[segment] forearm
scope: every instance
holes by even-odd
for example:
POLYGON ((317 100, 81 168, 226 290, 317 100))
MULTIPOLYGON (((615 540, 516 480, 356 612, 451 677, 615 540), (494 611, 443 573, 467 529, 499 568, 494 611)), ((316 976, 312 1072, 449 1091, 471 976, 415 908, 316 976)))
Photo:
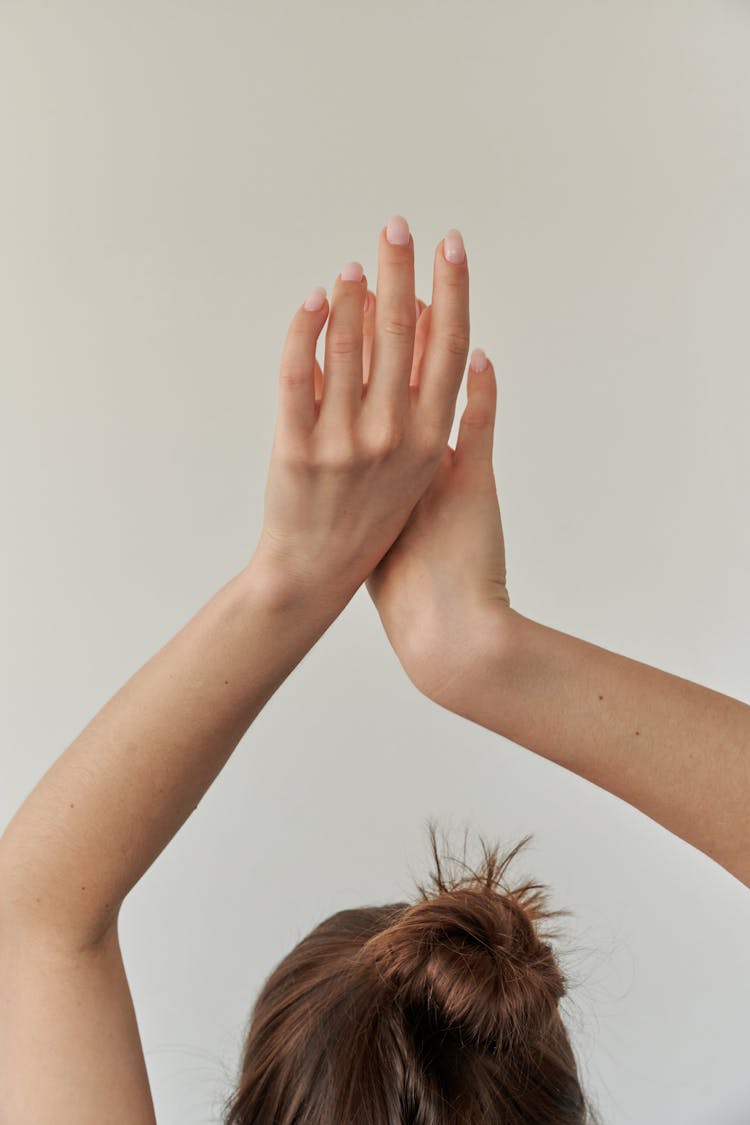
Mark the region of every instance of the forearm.
POLYGON ((51 929, 62 938, 84 945, 96 940, 114 921, 124 898, 194 810, 263 706, 344 606, 321 606, 315 597, 289 599, 263 567, 253 563, 234 577, 113 696, 47 771, 0 837, 0 898, 2 918, 51 929))
POLYGON ((502 610, 503 616, 488 628, 472 675, 447 685, 441 702, 452 710, 569 769, 633 805, 716 861, 750 887, 750 706, 718 692, 530 620, 512 610, 502 610))

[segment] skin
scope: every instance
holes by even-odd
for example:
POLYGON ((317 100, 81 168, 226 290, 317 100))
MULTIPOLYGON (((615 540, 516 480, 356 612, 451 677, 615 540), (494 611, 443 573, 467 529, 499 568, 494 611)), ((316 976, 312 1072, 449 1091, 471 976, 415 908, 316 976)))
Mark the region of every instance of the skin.
POLYGON ((121 904, 198 804, 265 703, 365 582, 395 650, 414 684, 437 703, 505 735, 623 797, 713 857, 745 883, 750 883, 749 847, 744 814, 749 795, 750 707, 730 698, 535 623, 511 609, 507 590, 502 529, 491 458, 496 399, 494 371, 468 372, 468 398, 454 451, 446 446, 469 348, 469 264, 445 260, 442 240, 435 249, 432 301, 416 321, 413 244, 391 246, 383 229, 379 236, 377 289, 363 314, 367 281, 335 281, 330 307, 295 312, 283 350, 279 378, 279 407, 266 489, 263 524, 253 557, 110 699, 38 782, 0 838, 0 1123, 8 1125, 35 1120, 79 1125, 110 1120, 153 1124, 155 1117, 139 1034, 119 945, 118 921, 121 904), (323 371, 315 362, 315 343, 328 320, 323 371))
POLYGON ((335 619, 391 545, 434 474, 451 427, 468 350, 468 265, 447 262, 440 242, 435 249, 432 328, 422 359, 424 377, 418 390, 409 383, 413 363, 415 312, 413 239, 405 246, 388 244, 384 228, 378 243, 378 300, 373 305, 367 386, 363 380, 363 308, 367 282, 335 281, 325 344, 325 387, 316 397, 315 344, 328 318, 328 303, 314 313, 300 307, 293 319, 282 353, 279 380, 279 407, 266 487, 263 526, 252 558, 181 631, 119 690, 43 777, 0 837, 0 884, 5 888, 0 915, 60 933, 66 923, 83 945, 96 941, 113 920, 125 896, 186 819, 269 697, 335 619))
POLYGON ((279 372, 279 407, 267 483, 263 524, 253 557, 184 627, 119 689, 42 777, 0 837, 0 1122, 4 1125, 53 1120, 59 1125, 115 1122, 154 1123, 155 1117, 134 1009, 122 960, 117 926, 121 903, 193 811, 265 703, 342 610, 395 539, 435 470, 450 431, 469 349, 469 265, 445 260, 442 240, 435 249, 431 332, 422 360, 423 381, 419 390, 409 389, 415 343, 414 245, 390 245, 383 229, 379 236, 377 294, 366 392, 363 379, 363 308, 367 282, 335 281, 330 305, 317 312, 297 309, 284 345, 279 372), (315 344, 327 320, 324 374, 315 366, 315 344))
MULTIPOLYGON (((366 583, 392 645, 412 682, 433 701, 563 766, 626 801, 715 860, 747 887, 750 883, 750 709, 746 703, 539 623, 511 609, 506 580, 505 545, 492 457, 497 401, 496 381, 491 363, 485 373, 468 372, 468 405, 462 417, 455 451, 447 447, 430 485, 414 509, 401 534, 366 583)), ((417 334, 428 331, 427 311, 418 323, 417 334)))

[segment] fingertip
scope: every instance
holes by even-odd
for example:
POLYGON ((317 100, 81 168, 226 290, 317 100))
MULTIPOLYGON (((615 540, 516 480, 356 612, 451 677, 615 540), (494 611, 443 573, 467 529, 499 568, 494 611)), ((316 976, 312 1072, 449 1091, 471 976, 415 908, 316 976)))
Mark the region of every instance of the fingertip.
POLYGON ((446 234, 442 241, 442 249, 445 260, 453 264, 460 265, 466 263, 466 252, 463 237, 460 231, 456 228, 451 228, 446 234))
POLYGON ((302 306, 302 309, 311 312, 320 312, 327 307, 327 295, 325 287, 321 286, 316 286, 311 291, 302 306))
POLYGON ((435 270, 440 270, 442 278, 453 279, 459 284, 465 284, 468 279, 468 260, 464 241, 460 231, 452 227, 435 246, 434 257, 434 264, 435 270))
POLYGON ((474 394, 483 393, 495 395, 497 387, 494 366, 482 349, 474 349, 470 358, 467 380, 467 389, 474 394))
POLYGON ((490 366, 488 358, 483 349, 479 348, 475 348, 472 352, 470 358, 470 368, 475 372, 480 373, 487 370, 490 366))
POLYGON ((396 214, 391 217, 381 233, 386 243, 390 246, 394 246, 402 248, 411 246, 413 241, 408 222, 401 214, 396 214))

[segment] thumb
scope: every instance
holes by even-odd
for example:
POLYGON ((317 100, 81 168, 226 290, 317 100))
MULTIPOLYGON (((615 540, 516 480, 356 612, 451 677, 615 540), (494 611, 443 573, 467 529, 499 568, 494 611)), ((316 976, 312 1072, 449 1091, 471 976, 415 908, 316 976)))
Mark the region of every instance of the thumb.
POLYGON ((472 353, 467 379, 468 398, 460 422, 456 445, 456 458, 460 460, 491 460, 492 456, 497 399, 497 387, 493 366, 481 349, 475 349, 472 353), (486 365, 480 370, 482 364, 486 365))

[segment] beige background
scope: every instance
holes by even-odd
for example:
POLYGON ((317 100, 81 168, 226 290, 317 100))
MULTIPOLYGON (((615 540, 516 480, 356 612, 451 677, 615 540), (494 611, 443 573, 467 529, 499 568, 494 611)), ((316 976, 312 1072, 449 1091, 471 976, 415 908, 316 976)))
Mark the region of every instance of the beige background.
MULTIPOLYGON (((360 259, 374 282, 378 231, 394 211, 407 216, 416 241, 418 293, 428 300, 433 247, 450 225, 463 229, 471 268, 473 341, 496 360, 500 390, 496 457, 513 605, 528 616, 745 700, 750 699, 749 363, 750 349, 750 4, 736 0, 501 0, 415 3, 69 2, 0 2, 0 370, 2 374, 2 827, 41 774, 113 692, 245 562, 257 538, 275 411, 278 357, 290 316, 314 283, 329 286, 346 260, 360 259)), ((262 979, 298 938, 335 908, 402 898, 426 869, 426 816, 510 842, 531 831, 535 840, 516 869, 553 885, 555 905, 572 907, 569 1020, 585 1080, 609 1125, 740 1125, 750 1111, 747 1051, 749 892, 713 862, 619 800, 545 760, 431 705, 405 679, 364 589, 274 697, 187 825, 135 890, 123 912, 120 929, 161 1125, 213 1122, 234 1071, 245 1018, 262 979)))

